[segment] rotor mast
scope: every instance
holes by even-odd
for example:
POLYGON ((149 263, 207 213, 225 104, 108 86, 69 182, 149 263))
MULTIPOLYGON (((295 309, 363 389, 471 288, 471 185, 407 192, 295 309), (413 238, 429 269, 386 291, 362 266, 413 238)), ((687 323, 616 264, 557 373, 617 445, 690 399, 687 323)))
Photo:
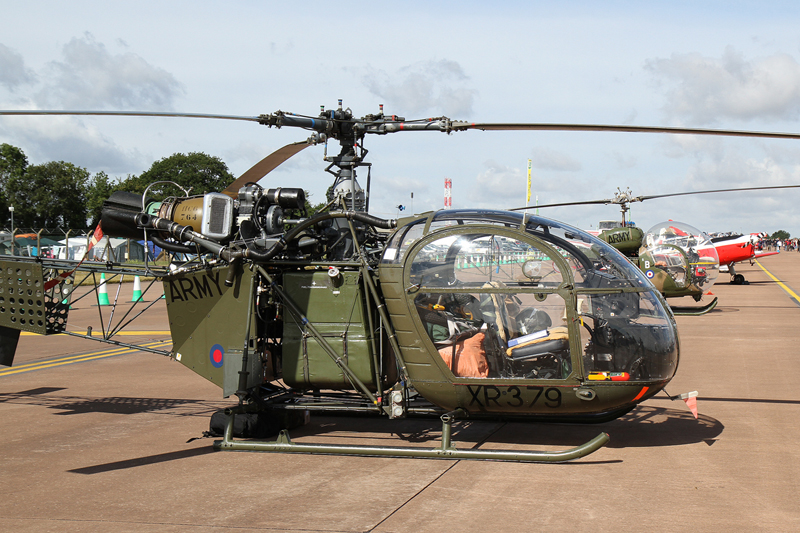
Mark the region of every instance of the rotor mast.
POLYGON ((357 182, 356 169, 363 166, 370 167, 364 160, 368 152, 364 146, 364 138, 366 134, 382 135, 403 131, 453 131, 451 120, 443 117, 406 122, 406 118, 393 115, 385 115, 382 103, 378 114, 371 114, 355 119, 350 108, 344 109, 340 98, 337 109, 326 110, 323 105, 318 117, 304 116, 282 111, 260 115, 257 122, 268 127, 297 127, 315 132, 306 141, 310 145, 326 144, 324 160, 331 163, 326 170, 335 176, 333 187, 334 197, 343 197, 349 209, 356 211, 365 211, 368 204, 369 186, 365 194, 357 182), (334 156, 327 155, 327 144, 329 139, 338 140, 341 147, 339 154, 334 156))
POLYGON ((622 190, 618 187, 617 192, 611 202, 619 205, 620 207, 622 218, 621 225, 623 228, 628 226, 627 221, 627 213, 630 209, 630 202, 641 201, 640 199, 632 197, 630 189, 622 190))

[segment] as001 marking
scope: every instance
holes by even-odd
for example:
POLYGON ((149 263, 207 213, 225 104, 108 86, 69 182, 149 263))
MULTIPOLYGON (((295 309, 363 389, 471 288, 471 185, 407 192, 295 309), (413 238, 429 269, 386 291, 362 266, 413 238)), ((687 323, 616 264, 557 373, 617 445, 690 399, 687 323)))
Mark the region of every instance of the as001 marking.
MULTIPOLYGON (((526 405, 526 401, 523 397, 522 387, 516 386, 500 387, 492 385, 467 386, 472 397, 469 406, 477 405, 481 407, 487 407, 491 404, 498 406, 506 406, 520 408, 526 405)), ((527 404, 527 408, 534 407, 543 395, 544 405, 549 408, 557 408, 561 406, 562 395, 560 389, 552 387, 548 388, 537 386, 526 386, 525 391, 535 391, 532 395, 527 393, 524 396, 530 400, 527 404)))

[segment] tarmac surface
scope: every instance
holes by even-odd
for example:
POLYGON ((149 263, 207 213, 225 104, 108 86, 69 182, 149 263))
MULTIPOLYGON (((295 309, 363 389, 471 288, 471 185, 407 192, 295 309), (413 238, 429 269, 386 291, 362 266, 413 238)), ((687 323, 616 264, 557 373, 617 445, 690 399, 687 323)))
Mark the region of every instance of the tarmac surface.
MULTIPOLYGON (((598 426, 465 421, 454 425, 454 442, 460 448, 533 449, 569 449, 605 431, 611 435, 610 444, 588 457, 567 464, 529 464, 477 461, 345 457, 212 451, 212 439, 202 437, 212 412, 233 403, 222 398, 220 389, 166 357, 65 336, 22 336, 14 366, 0 369, 0 531, 110 532, 321 531, 329 532, 560 531, 800 530, 800 330, 800 253, 788 252, 737 268, 751 283, 741 286, 729 285, 725 273, 711 290, 721 300, 714 311, 701 317, 678 317, 681 346, 680 369, 667 389, 673 395, 698 389, 699 420, 695 420, 684 403, 659 395, 618 420, 598 426)), ((391 420, 313 416, 309 425, 291 432, 294 441, 437 447, 441 426, 437 420, 391 420)), ((139 318, 129 327, 141 333, 124 339, 169 348, 165 311, 159 302, 154 318, 139 318)), ((73 329, 98 311, 86 298, 70 314, 73 329)))

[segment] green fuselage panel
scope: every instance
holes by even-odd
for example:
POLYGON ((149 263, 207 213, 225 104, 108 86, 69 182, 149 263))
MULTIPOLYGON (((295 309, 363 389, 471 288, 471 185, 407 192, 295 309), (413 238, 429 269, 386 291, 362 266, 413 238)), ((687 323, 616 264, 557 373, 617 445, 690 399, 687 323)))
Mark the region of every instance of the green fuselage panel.
POLYGON ((605 230, 598 235, 598 238, 610 244, 627 256, 634 256, 640 247, 644 236, 643 232, 640 228, 628 226, 605 230))
POLYGON ((228 396, 238 389, 239 373, 242 369, 242 359, 247 330, 250 321, 250 339, 248 343, 248 387, 256 386, 264 379, 260 359, 255 356, 255 338, 257 334, 254 313, 250 313, 248 307, 254 274, 246 268, 236 275, 234 285, 228 288, 224 282, 228 274, 228 266, 197 271, 185 272, 170 275, 164 281, 164 286, 168 315, 176 359, 195 372, 223 388, 223 395, 228 396))
MULTIPOLYGON (((283 274, 283 283, 286 294, 301 309, 305 311, 307 320, 315 326, 323 339, 364 384, 371 390, 376 390, 375 360, 366 317, 365 300, 359 272, 351 271, 342 272, 340 281, 332 279, 326 271, 309 271, 305 272, 291 272, 283 274)), ((332 357, 321 347, 320 340, 310 335, 309 331, 295 317, 285 316, 282 343, 282 359, 283 379, 289 385, 300 388, 350 389, 354 388, 332 357)))

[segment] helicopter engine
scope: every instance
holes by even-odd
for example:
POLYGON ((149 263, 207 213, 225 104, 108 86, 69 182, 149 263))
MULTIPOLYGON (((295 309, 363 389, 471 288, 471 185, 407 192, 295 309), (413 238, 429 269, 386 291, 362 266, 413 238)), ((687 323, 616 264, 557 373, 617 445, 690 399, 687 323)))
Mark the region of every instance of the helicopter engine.
POLYGON ((388 222, 366 214, 364 210, 364 193, 354 179, 340 181, 339 187, 335 188, 333 203, 327 212, 315 218, 307 215, 305 190, 298 188, 265 188, 253 183, 241 187, 235 197, 219 193, 208 193, 202 196, 184 197, 171 197, 159 202, 138 194, 119 191, 112 194, 103 206, 101 224, 105 234, 116 237, 137 239, 148 238, 160 247, 178 253, 218 252, 227 244, 234 255, 237 248, 255 258, 274 257, 280 252, 283 257, 306 258, 325 258, 329 260, 344 260, 354 255, 355 247, 348 224, 353 224, 359 240, 371 241, 365 226, 374 225, 388 229, 388 222), (282 238, 289 228, 302 226, 289 242, 282 238), (335 205, 337 199, 355 209, 347 211, 335 205), (194 242, 197 247, 187 246, 186 239, 194 242), (145 236, 142 231, 154 230, 145 236))
POLYGON ((212 193, 191 197, 170 197, 161 201, 128 192, 115 192, 104 204, 101 221, 105 235, 151 241, 157 246, 185 257, 185 264, 171 263, 172 272, 163 279, 170 321, 182 326, 173 330, 176 351, 187 356, 181 362, 222 387, 225 396, 282 377, 287 384, 301 388, 353 389, 380 390, 386 373, 395 366, 379 360, 370 326, 379 321, 375 307, 369 304, 362 268, 376 268, 387 233, 377 229, 390 229, 394 223, 364 213, 365 195, 353 177, 339 179, 327 211, 308 216, 305 192, 298 188, 264 188, 252 182, 240 187, 235 195, 212 193), (318 338, 340 338, 346 365, 339 365, 330 358, 330 342, 318 338), (240 362, 223 366, 212 358, 197 355, 208 351, 207 346, 217 346, 217 351, 240 362), (217 331, 200 333, 205 323, 221 324, 217 331), (309 320, 318 327, 319 336, 307 334, 309 320), (248 376, 243 382, 232 368, 245 368, 248 376), (254 301, 248 301, 248 294, 255 294, 254 301), (244 337, 248 347, 240 349, 244 337))

